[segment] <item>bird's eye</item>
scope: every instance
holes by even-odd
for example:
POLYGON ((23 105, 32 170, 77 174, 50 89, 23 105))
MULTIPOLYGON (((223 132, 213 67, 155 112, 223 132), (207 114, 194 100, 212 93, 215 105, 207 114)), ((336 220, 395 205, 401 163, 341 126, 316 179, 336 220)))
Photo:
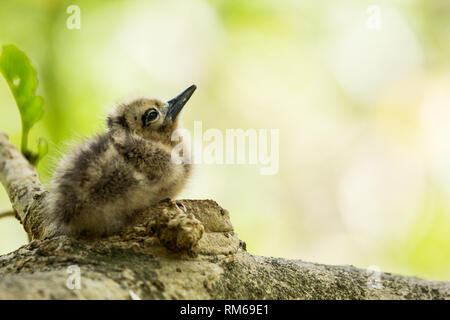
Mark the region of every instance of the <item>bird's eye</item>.
POLYGON ((144 126, 146 126, 153 122, 157 121, 158 120, 160 115, 158 111, 155 109, 150 109, 146 110, 142 117, 142 121, 144 126))
POLYGON ((159 114, 156 110, 152 110, 148 115, 147 119, 149 120, 147 121, 154 121, 158 119, 159 115, 159 114))

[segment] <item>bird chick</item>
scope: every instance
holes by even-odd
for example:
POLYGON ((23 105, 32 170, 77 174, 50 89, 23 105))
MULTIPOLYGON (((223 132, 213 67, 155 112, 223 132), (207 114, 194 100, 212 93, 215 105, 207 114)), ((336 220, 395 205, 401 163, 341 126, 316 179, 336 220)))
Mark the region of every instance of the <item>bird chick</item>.
POLYGON ((50 193, 48 210, 56 233, 77 237, 97 237, 110 235, 121 231, 133 221, 137 213, 163 199, 174 197, 183 187, 191 170, 190 164, 186 163, 177 164, 171 160, 172 149, 180 141, 172 141, 171 136, 174 130, 178 128, 179 119, 178 115, 197 87, 193 85, 172 100, 165 102, 155 99, 139 99, 117 106, 107 117, 108 131, 84 142, 64 157, 55 173, 50 193))

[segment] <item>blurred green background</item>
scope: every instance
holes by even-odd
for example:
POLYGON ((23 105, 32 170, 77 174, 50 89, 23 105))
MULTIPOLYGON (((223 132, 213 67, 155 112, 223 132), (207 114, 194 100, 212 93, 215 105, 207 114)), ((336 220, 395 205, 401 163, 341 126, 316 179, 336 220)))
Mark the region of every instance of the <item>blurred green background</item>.
MULTIPOLYGON (((276 175, 261 176, 257 165, 198 165, 188 186, 180 197, 213 199, 230 211, 233 225, 251 253, 333 264, 350 264, 365 268, 374 265, 385 271, 440 280, 450 280, 450 6, 449 0, 383 1, 214 0, 102 1, 10 0, 0 2, 0 44, 14 43, 29 56, 38 73, 40 83, 38 93, 45 98, 45 116, 31 131, 29 146, 35 149, 38 136, 49 141, 49 153, 39 165, 40 176, 47 185, 58 160, 71 145, 105 128, 103 119, 111 106, 131 98, 145 96, 169 99, 194 82, 198 89, 184 111, 184 126, 192 131, 194 120, 203 120, 203 129, 250 128, 280 129, 280 169, 276 175), (65 11, 73 3, 81 8, 81 29, 67 29, 66 22, 70 15, 65 11)), ((7 132, 17 146, 20 141, 20 118, 14 100, 4 79, 0 78, 0 130, 7 132)), ((26 236, 17 220, 9 218, 0 221, 0 253, 7 253, 26 243, 26 236)), ((11 208, 5 191, 0 191, 0 212, 11 208)))

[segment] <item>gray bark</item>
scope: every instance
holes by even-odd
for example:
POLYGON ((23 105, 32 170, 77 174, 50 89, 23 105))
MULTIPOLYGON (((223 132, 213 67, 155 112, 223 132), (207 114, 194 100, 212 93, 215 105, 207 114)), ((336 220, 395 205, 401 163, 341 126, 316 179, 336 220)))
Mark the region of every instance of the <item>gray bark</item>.
POLYGON ((331 266, 300 261, 256 256, 245 251, 245 243, 240 241, 231 224, 229 213, 212 200, 180 200, 188 208, 185 213, 169 202, 146 209, 126 232, 111 237, 93 240, 68 238, 64 236, 54 236, 45 215, 45 200, 48 193, 39 181, 36 171, 8 141, 6 135, 0 133, 0 180, 7 190, 17 217, 33 240, 28 244, 9 254, 0 256, 0 299, 450 299, 450 283, 425 280, 386 273, 375 274, 370 271, 349 266, 331 266))

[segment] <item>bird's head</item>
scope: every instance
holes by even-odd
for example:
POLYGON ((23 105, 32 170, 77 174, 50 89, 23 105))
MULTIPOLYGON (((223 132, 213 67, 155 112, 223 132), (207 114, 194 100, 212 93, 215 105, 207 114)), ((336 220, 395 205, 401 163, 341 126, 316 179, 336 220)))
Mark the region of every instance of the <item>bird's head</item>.
POLYGON ((146 139, 158 141, 166 144, 173 145, 177 143, 170 140, 173 132, 178 126, 179 114, 184 106, 195 90, 196 86, 192 85, 176 97, 166 102, 163 102, 157 99, 147 99, 143 98, 134 100, 128 103, 119 105, 111 112, 107 118, 107 126, 110 131, 136 134, 146 139))

